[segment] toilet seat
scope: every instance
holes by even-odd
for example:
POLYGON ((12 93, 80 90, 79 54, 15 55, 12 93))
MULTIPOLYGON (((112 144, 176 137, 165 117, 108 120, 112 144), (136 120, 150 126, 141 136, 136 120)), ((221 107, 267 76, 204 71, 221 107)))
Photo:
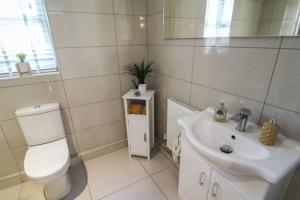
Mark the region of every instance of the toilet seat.
POLYGON ((26 153, 24 163, 24 170, 29 179, 36 181, 49 181, 59 176, 64 174, 68 169, 70 161, 68 147, 67 142, 65 138, 59 140, 45 144, 29 147, 26 153))

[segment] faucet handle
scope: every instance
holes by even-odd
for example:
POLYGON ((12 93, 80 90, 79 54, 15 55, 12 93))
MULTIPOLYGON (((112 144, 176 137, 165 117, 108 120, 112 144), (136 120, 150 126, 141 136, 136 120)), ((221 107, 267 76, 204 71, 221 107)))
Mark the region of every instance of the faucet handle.
POLYGON ((252 116, 252 113, 250 109, 246 108, 242 108, 240 112, 240 116, 252 116))

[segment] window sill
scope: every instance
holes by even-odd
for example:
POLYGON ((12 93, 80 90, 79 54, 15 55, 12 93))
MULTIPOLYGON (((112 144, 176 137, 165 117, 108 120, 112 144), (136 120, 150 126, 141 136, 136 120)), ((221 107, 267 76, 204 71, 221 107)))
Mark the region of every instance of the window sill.
POLYGON ((56 72, 51 72, 36 74, 21 76, 5 77, 1 77, 0 80, 0 88, 11 87, 16 86, 33 84, 38 83, 43 83, 52 81, 56 81, 61 80, 59 71, 54 71, 56 72))

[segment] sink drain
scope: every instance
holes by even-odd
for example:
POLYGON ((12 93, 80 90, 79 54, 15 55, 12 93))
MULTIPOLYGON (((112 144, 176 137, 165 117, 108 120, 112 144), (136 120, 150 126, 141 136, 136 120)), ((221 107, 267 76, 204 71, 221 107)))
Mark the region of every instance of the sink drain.
POLYGON ((220 148, 221 151, 225 153, 229 153, 228 154, 233 152, 233 148, 231 146, 227 145, 222 145, 220 148))

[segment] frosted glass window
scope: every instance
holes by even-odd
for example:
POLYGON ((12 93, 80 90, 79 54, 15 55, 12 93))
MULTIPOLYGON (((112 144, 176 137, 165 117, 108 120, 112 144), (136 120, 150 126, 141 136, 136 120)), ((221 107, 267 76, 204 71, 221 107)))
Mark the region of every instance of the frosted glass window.
POLYGON ((18 61, 15 54, 22 52, 28 55, 26 61, 30 63, 33 73, 43 73, 53 71, 57 71, 57 66, 49 29, 43 0, 0 0, 0 73, 0 77, 6 77, 13 76, 16 72, 15 63, 18 61))

